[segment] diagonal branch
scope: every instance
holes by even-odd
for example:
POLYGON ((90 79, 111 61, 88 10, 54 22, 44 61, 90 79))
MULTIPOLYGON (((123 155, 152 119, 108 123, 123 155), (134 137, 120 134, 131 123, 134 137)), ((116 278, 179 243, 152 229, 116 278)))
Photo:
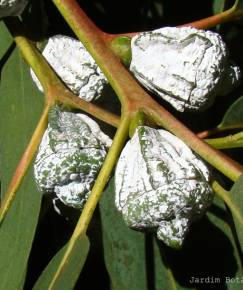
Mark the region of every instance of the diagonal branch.
POLYGON ((215 181, 212 183, 212 187, 214 191, 227 205, 239 223, 243 226, 243 218, 242 214, 239 209, 236 205, 232 199, 231 194, 230 192, 225 190, 217 181, 215 181))
POLYGON ((118 116, 83 100, 73 94, 67 89, 54 72, 44 58, 27 38, 23 36, 23 27, 17 18, 6 18, 5 23, 12 34, 17 45, 25 59, 33 69, 40 81, 44 89, 46 98, 46 104, 40 120, 30 141, 16 169, 7 191, 4 196, 0 211, 0 225, 3 220, 14 199, 17 191, 30 165, 36 151, 38 147, 46 126, 48 118, 48 113, 51 106, 58 102, 71 107, 81 109, 86 112, 92 114, 96 117, 116 127, 118 126, 120 120, 118 116))
POLYGON ((205 139, 206 142, 214 147, 219 149, 223 149, 234 148, 243 147, 243 132, 239 132, 239 133, 232 135, 228 135, 228 136, 211 139, 205 139))
MULTIPOLYGON (((56 289, 56 285, 61 275, 71 267, 73 266, 68 263, 71 259, 72 255, 76 255, 74 248, 77 240, 86 234, 86 232, 94 211, 103 191, 106 184, 110 176, 118 158, 128 135, 129 126, 130 122, 130 117, 131 116, 127 115, 122 116, 119 128, 118 128, 111 147, 106 157, 105 161, 99 174, 92 189, 91 193, 85 205, 77 224, 70 240, 69 241, 68 246, 56 272, 54 273, 48 288, 49 290, 56 289)), ((82 255, 82 253, 79 254, 82 255)))
MULTIPOLYGON (((200 29, 206 29, 217 26, 217 25, 232 21, 239 19, 243 17, 243 10, 242 8, 238 8, 239 1, 242 1, 240 0, 236 0, 234 5, 229 9, 220 13, 195 21, 188 23, 183 24, 178 26, 179 27, 184 27, 189 26, 200 29)), ((103 31, 103 38, 107 41, 111 42, 114 39, 120 36, 123 36, 132 37, 142 32, 131 32, 120 34, 114 34, 104 33, 103 31)))
POLYGON ((75 95, 64 85, 39 51, 38 51, 33 43, 25 37, 25 31, 23 26, 21 22, 16 18, 11 17, 6 19, 5 23, 7 27, 11 33, 17 45, 26 61, 30 66, 33 70, 38 78, 44 90, 46 101, 49 105, 53 105, 54 103, 58 101, 67 106, 74 108, 80 109, 84 111, 113 126, 117 127, 119 123, 119 117, 114 114, 107 111, 97 106, 82 99, 75 95))
POLYGON ((170 131, 182 140, 197 153, 208 162, 229 178, 235 182, 243 172, 243 167, 237 162, 218 150, 212 147, 203 141, 198 137, 184 125, 181 123, 173 116, 162 107, 158 107, 157 104, 152 107, 146 107, 145 111, 151 118, 153 120, 158 124, 170 131))
POLYGON ((30 141, 19 163, 13 176, 7 191, 4 196, 3 201, 1 205, 0 212, 0 225, 4 218, 12 202, 21 183, 31 163, 37 149, 41 140, 43 134, 46 128, 48 118, 49 106, 46 106, 44 109, 38 124, 30 141))
POLYGON ((220 126, 215 127, 211 129, 207 130, 197 133, 197 136, 200 138, 207 138, 213 135, 214 135, 225 132, 230 131, 232 131, 238 129, 243 129, 243 124, 241 123, 237 123, 239 124, 234 124, 220 127, 220 126))
POLYGON ((146 113, 150 118, 170 131, 181 139, 196 152, 230 179, 235 180, 243 173, 243 167, 239 164, 221 152, 214 149, 200 139, 192 132, 187 128, 171 114, 158 104, 146 93, 125 68, 107 45, 103 37, 103 34, 93 23, 79 6, 75 0, 53 0, 53 1, 69 25, 93 57, 102 70, 121 101, 123 111, 136 115, 137 112, 142 111, 146 113))
POLYGON ((180 25, 179 27, 191 26, 200 29, 205 29, 213 27, 220 24, 239 19, 240 18, 243 16, 243 9, 239 8, 238 9, 238 4, 239 0, 236 0, 234 5, 229 9, 227 10, 212 16, 196 21, 193 22, 180 25))

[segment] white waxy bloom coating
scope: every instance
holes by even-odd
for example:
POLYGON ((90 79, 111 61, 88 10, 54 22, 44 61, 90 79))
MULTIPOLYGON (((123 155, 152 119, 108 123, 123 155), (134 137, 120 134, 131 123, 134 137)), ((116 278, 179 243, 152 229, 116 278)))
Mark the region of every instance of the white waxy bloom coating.
POLYGON ((111 139, 101 131, 97 123, 85 115, 61 111, 55 106, 50 113, 49 120, 49 124, 41 142, 34 166, 34 173, 36 182, 39 189, 43 192, 47 192, 56 193, 57 197, 65 204, 77 208, 82 208, 88 197, 97 175, 104 161, 107 151, 111 144, 111 139))
POLYGON ((16 16, 20 15, 23 11, 28 1, 26 0, 0 0, 0 19, 4 17, 11 16, 16 16))
POLYGON ((219 34, 209 31, 200 30, 189 27, 178 28, 174 27, 165 27, 160 29, 149 32, 142 33, 132 38, 131 46, 132 50, 132 60, 130 65, 130 69, 138 80, 148 89, 161 97, 168 102, 179 111, 190 111, 203 110, 212 104, 216 95, 226 95, 236 85, 240 77, 240 69, 229 62, 227 49, 219 34))
POLYGON ((209 172, 205 164, 178 138, 165 130, 158 130, 144 126, 139 126, 133 137, 126 145, 122 152, 117 165, 115 175, 115 190, 116 194, 115 203, 117 208, 121 212, 126 223, 129 227, 140 230, 148 229, 157 230, 157 237, 170 246, 179 248, 182 244, 191 222, 202 215, 211 203, 213 196, 213 192, 209 184, 210 176, 209 172))
MULTIPOLYGON (((81 98, 87 101, 91 101, 100 97, 105 86, 108 82, 104 75, 92 57, 88 52, 81 42, 73 38, 61 35, 57 35, 50 38, 43 52, 43 55, 51 66, 62 80, 69 88, 73 93, 77 94, 81 98)), ((42 87, 32 70, 31 75, 37 86, 42 91, 43 91, 42 87)))

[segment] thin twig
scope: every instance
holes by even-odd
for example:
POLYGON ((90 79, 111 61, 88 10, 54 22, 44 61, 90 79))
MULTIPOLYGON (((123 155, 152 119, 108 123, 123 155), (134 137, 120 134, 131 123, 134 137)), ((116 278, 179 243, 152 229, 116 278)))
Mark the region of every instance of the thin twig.
POLYGON ((17 18, 12 17, 6 19, 5 23, 7 27, 11 33, 18 47, 26 61, 30 66, 35 73, 41 84, 44 90, 46 100, 49 104, 53 104, 58 101, 63 103, 65 105, 82 110, 111 125, 117 127, 119 123, 119 117, 114 114, 107 111, 99 107, 80 98, 72 93, 62 82, 56 74, 42 55, 36 48, 34 44, 24 36, 26 34, 24 28, 22 24, 17 18))
POLYGON ((122 149, 128 135, 129 126, 130 122, 130 115, 124 115, 121 120, 120 125, 117 131, 115 136, 111 147, 106 157, 105 161, 99 174, 96 180, 90 195, 85 205, 77 224, 70 240, 68 244, 68 247, 52 279, 48 288, 50 290, 55 288, 55 284, 58 279, 64 270, 71 254, 73 254, 73 250, 76 240, 83 236, 86 232, 94 211, 104 189, 105 185, 106 185, 122 149))
POLYGON ((243 132, 239 132, 239 133, 232 135, 230 135, 223 137, 211 139, 205 139, 206 142, 215 148, 219 149, 223 149, 236 148, 243 147, 243 132))
POLYGON ((0 225, 4 218, 12 202, 21 183, 29 167, 37 149, 41 140, 43 134, 45 130, 48 118, 49 106, 46 106, 44 109, 38 124, 26 149, 19 163, 13 176, 7 191, 4 196, 2 204, 0 210, 0 225))
POLYGON ((241 225, 243 226, 243 217, 241 213, 237 207, 232 200, 230 192, 225 190, 217 181, 215 181, 212 183, 212 187, 215 192, 227 205, 231 211, 232 213, 241 225))
POLYGON ((243 129, 243 124, 235 124, 233 125, 229 125, 220 127, 220 126, 213 128, 209 130, 207 130, 197 133, 197 136, 202 139, 207 138, 211 136, 225 132, 226 132, 239 129, 243 129))
POLYGON ((139 111, 143 111, 149 115, 150 119, 156 120, 157 123, 163 126, 183 140, 189 146, 206 160, 220 171, 233 180, 236 180, 243 172, 243 167, 239 164, 221 152, 214 149, 200 139, 196 136, 171 114, 154 101, 141 87, 132 76, 125 68, 107 45, 102 36, 102 34, 83 11, 75 0, 53 0, 53 1, 71 28, 93 57, 106 76, 111 85, 117 94, 121 102, 123 112, 129 112, 135 115, 139 111))

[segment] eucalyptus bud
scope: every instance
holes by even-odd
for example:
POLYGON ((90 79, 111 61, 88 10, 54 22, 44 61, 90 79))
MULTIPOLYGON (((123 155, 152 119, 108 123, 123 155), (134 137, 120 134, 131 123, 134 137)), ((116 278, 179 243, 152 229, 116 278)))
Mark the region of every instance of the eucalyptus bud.
MULTIPOLYGON (((47 44, 42 53, 50 65, 61 79, 73 93, 79 95, 79 97, 87 101, 91 101, 99 98, 108 82, 104 75, 92 57, 80 41, 63 35, 57 35, 50 38, 49 39, 47 44)), ((39 90, 43 91, 43 88, 32 70, 31 75, 39 90)))
POLYGON ((213 198, 213 193, 210 183, 210 173, 203 161, 192 152, 188 146, 175 136, 164 130, 158 130, 144 126, 139 126, 133 137, 126 145, 122 152, 116 167, 115 178, 115 191, 116 195, 115 202, 117 209, 121 212, 126 224, 133 229, 140 230, 151 230, 157 232, 157 237, 171 247, 178 248, 182 245, 191 223, 205 213, 206 209, 210 206, 213 198))
POLYGON ((50 112, 49 119, 49 124, 41 142, 34 166, 34 173, 36 182, 39 189, 43 192, 56 193, 57 197, 65 204, 77 208, 82 208, 88 197, 92 187, 105 158, 107 151, 111 144, 111 139, 103 133, 97 123, 87 116, 82 114, 76 114, 71 112, 61 111, 58 107, 54 107, 50 112))
POLYGON ((175 28, 177 27, 166 27, 149 32, 142 33, 132 38, 131 46, 132 48, 132 60, 130 65, 130 69, 138 80, 149 90, 161 97, 168 102, 179 111, 194 111, 203 110, 212 105, 216 96, 228 94, 238 83, 240 76, 240 72, 239 68, 230 62, 228 52, 225 44, 219 34, 209 31, 200 30, 189 27, 175 28))

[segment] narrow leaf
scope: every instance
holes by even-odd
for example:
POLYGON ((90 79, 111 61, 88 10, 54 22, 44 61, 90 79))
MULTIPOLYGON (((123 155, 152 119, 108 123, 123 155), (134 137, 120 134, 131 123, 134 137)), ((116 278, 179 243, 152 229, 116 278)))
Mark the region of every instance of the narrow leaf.
MULTIPOLYGON (((176 290, 187 289, 198 289, 198 285, 203 289, 207 289, 209 284, 208 280, 203 282, 203 279, 210 277, 217 278, 215 285, 220 289, 228 289, 226 278, 236 278, 241 276, 241 263, 239 254, 236 247, 228 219, 228 213, 222 200, 216 197, 211 210, 199 221, 193 224, 182 249, 177 251, 167 247, 154 236, 149 234, 143 234, 132 230, 127 227, 123 221, 121 216, 116 209, 114 203, 114 184, 112 179, 102 197, 100 204, 103 232, 104 251, 106 267, 110 275, 113 290, 146 289, 151 289, 155 290, 164 289, 176 290)), ((230 290, 241 289, 235 284, 228 285, 230 290)))
POLYGON ((0 34, 1 38, 0 49, 0 65, 1 67, 2 58, 7 52, 8 48, 10 47, 13 42, 13 40, 11 36, 8 32, 7 29, 3 23, 1 23, 0 26, 0 34))
POLYGON ((114 183, 112 178, 108 186, 102 196, 100 204, 103 234, 105 263, 108 271, 109 272, 113 290, 127 290, 131 289, 136 290, 147 290, 146 267, 145 244, 145 237, 143 233, 132 231, 125 225, 120 215, 117 211, 114 204, 114 183))
MULTIPOLYGON (((216 289, 238 290, 242 289, 242 284, 235 281, 239 280, 240 282, 243 276, 241 254, 238 249, 236 245, 231 222, 230 223, 231 218, 223 200, 219 197, 215 196, 214 202, 212 207, 207 215, 211 223, 215 226, 215 230, 221 232, 221 239, 216 241, 217 245, 216 251, 223 252, 218 258, 217 264, 217 268, 215 276, 220 277, 220 283, 222 287, 216 289)), ((210 265, 214 260, 212 255, 210 265)), ((214 241, 213 236, 210 240, 214 241)), ((208 235, 208 239, 210 239, 210 235, 208 235)))
POLYGON ((213 0, 213 10, 214 14, 217 14, 223 11, 224 11, 225 6, 225 2, 227 1, 223 0, 213 0))
POLYGON ((114 200, 114 178, 112 178, 102 196, 100 207, 103 231, 104 253, 105 261, 108 272, 109 272, 112 285, 112 290, 131 290, 163 289, 178 290, 184 289, 176 281, 168 265, 165 265, 161 257, 162 253, 160 252, 161 244, 157 244, 157 240, 154 235, 146 234, 129 229, 125 224, 121 216, 115 207, 114 200))
POLYGON ((242 125, 243 128, 243 96, 238 99, 229 107, 224 116, 222 122, 217 126, 220 128, 222 128, 230 126, 238 126, 242 125))
POLYGON ((243 175, 240 176, 240 177, 235 183, 230 192, 231 203, 234 205, 235 210, 232 210, 234 221, 236 227, 237 235, 241 246, 241 250, 243 253, 243 175))
MULTIPOLYGON (((1 199, 6 190, 20 158, 33 133, 38 120, 41 114, 43 103, 43 98, 37 90, 31 80, 28 67, 23 60, 18 50, 14 47, 9 53, 5 54, 13 42, 3 24, 0 24, 0 56, 4 55, 5 58, 1 68, 0 91, 0 134, 1 170, 0 174, 1 184, 1 199)), ((1 289, 15 290, 22 288, 25 278, 29 254, 30 252, 39 214, 41 199, 41 194, 37 191, 33 177, 32 170, 29 170, 17 194, 16 198, 0 228, 0 273, 1 289)))
POLYGON ((55 274, 65 254, 68 247, 68 244, 63 247, 53 258, 45 269, 32 290, 41 290, 45 289, 52 290, 72 290, 75 286, 77 280, 85 262, 89 251, 89 241, 87 236, 83 235, 78 240, 77 238, 73 247, 72 255, 70 257, 66 262, 65 266, 61 275, 58 275, 57 279, 54 280, 55 274))

